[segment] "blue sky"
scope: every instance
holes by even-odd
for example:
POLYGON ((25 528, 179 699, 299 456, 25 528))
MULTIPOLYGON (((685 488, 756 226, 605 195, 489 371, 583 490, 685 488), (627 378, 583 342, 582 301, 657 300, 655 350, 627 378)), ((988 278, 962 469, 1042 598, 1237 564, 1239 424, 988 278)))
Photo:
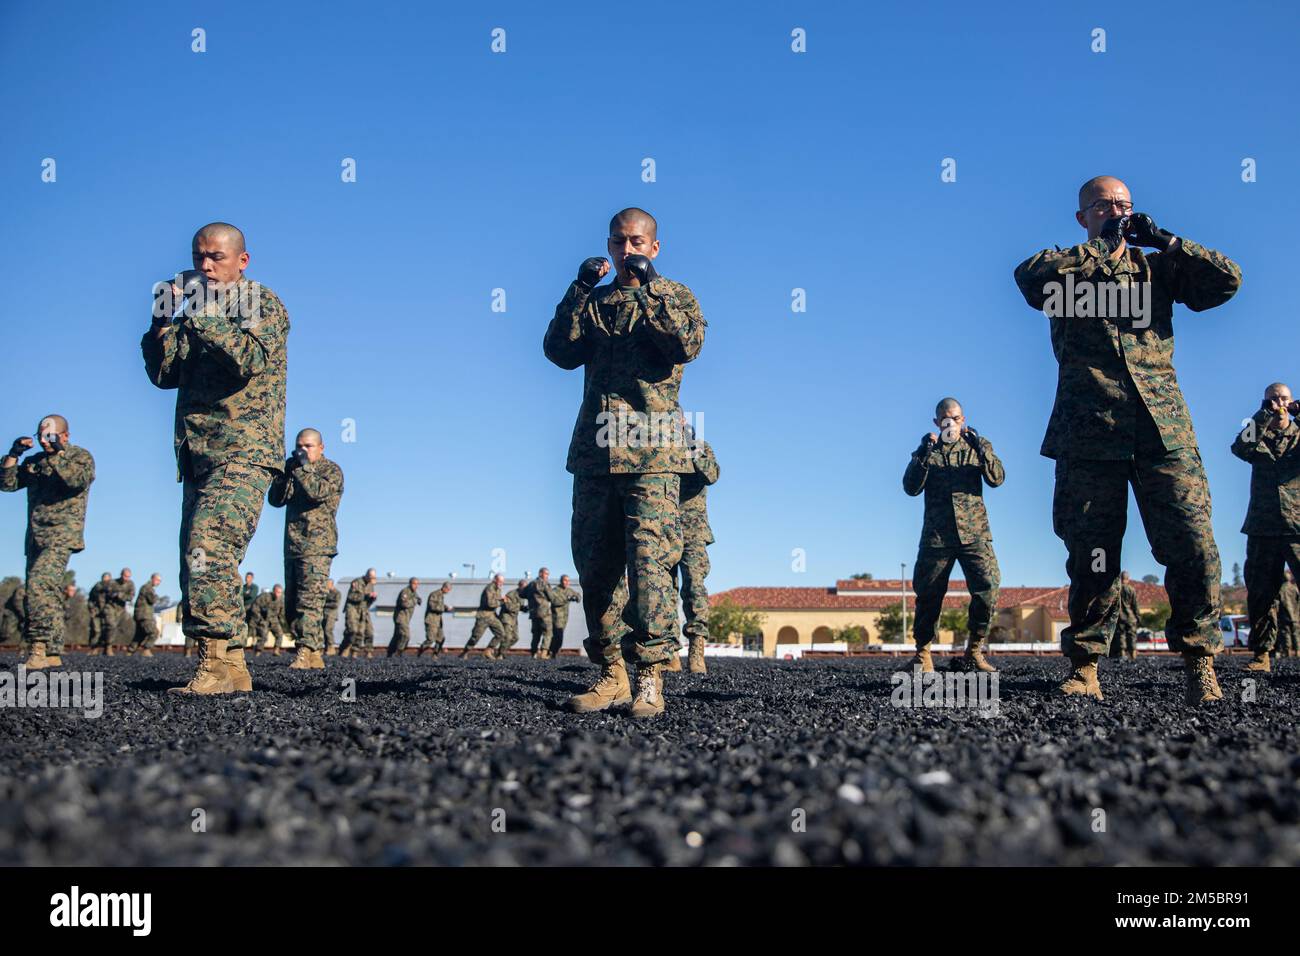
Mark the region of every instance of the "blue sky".
MULTIPOLYGON (((608 217, 624 205, 644 205, 660 218, 660 271, 695 290, 710 326, 702 356, 685 370, 683 407, 701 414, 724 471, 711 496, 713 586, 822 585, 860 570, 890 577, 914 561, 922 504, 903 495, 900 475, 940 396, 953 393, 1004 460, 1008 481, 986 497, 1006 585, 1064 583, 1064 548, 1050 530, 1052 463, 1038 455, 1057 376, 1043 316, 1025 306, 1011 278, 1016 263, 1041 248, 1082 238, 1072 216, 1078 184, 1097 173, 1120 175, 1159 225, 1221 250, 1243 266, 1243 290, 1218 311, 1176 314, 1177 366, 1208 470, 1225 573, 1243 557, 1249 470, 1227 452, 1235 429, 1275 378, 1296 383, 1294 225, 1297 218, 1296 11, 1263 5, 1145 4, 1089 12, 1040 3, 998 6, 916 3, 871 10, 858 4, 455 5, 369 3, 324 15, 314 3, 10 3, 0 4, 0 193, 7 385, 0 435, 31 434, 42 413, 61 411, 98 463, 78 581, 127 563, 139 578, 157 568, 175 594, 179 500, 170 439, 175 396, 147 383, 139 352, 154 280, 188 266, 188 240, 202 222, 229 219, 247 232, 252 276, 279 292, 291 315, 288 431, 315 425, 347 475, 336 571, 439 575, 474 561, 481 575, 501 547, 511 575, 543 565, 568 571, 571 480, 563 466, 582 381, 542 357, 541 336, 580 261, 603 253, 608 217), (1106 29, 1107 52, 1090 52, 1092 28, 1106 29), (807 30, 807 53, 791 52, 791 30, 807 30), (807 312, 791 312, 791 289, 806 289, 807 312), (356 159, 357 183, 341 183, 341 162, 356 159), (191 52, 193 28, 206 29, 207 53, 191 52), (957 159, 957 181, 940 182, 940 163, 957 159), (1257 160, 1258 181, 1242 183, 1243 158, 1257 160), (44 158, 56 159, 57 182, 40 181, 44 158), (490 52, 495 27, 506 29, 506 53, 490 52), (657 181, 641 182, 642 158, 655 159, 657 181), (491 311, 492 289, 506 289, 506 312, 491 311), (356 442, 340 441, 343 420, 356 420, 356 442)), ((268 507, 245 566, 265 582, 278 578, 283 516, 268 507)), ((21 573, 24 505, 17 495, 0 504, 0 573, 21 573)), ((1158 571, 1133 509, 1124 562, 1137 575, 1158 571)))

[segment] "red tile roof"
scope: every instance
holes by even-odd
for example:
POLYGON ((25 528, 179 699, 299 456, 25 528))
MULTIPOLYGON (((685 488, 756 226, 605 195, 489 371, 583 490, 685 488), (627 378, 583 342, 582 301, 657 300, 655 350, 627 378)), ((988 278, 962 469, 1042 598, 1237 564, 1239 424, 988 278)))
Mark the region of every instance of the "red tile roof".
MULTIPOLYGON (((711 606, 727 600, 741 606, 770 610, 884 610, 899 603, 900 580, 837 582, 837 587, 739 587, 711 594, 711 606)), ((1042 607, 1054 617, 1067 617, 1068 585, 1052 587, 1005 587, 1000 589, 998 605, 1001 610, 1019 607, 1042 607)), ((1164 587, 1133 581, 1141 607, 1169 602, 1164 587)), ((951 580, 944 608, 962 608, 969 600, 964 580, 951 580)), ((909 607, 914 606, 915 596, 909 583, 909 607)))

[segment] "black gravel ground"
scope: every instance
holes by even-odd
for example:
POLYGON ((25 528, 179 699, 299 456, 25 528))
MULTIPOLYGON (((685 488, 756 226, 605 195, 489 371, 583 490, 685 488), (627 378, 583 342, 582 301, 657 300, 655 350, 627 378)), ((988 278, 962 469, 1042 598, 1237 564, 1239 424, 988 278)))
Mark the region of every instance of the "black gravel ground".
MULTIPOLYGON (((289 657, 253 659, 255 693, 217 699, 177 699, 162 692, 188 675, 194 662, 175 656, 100 659, 67 654, 70 668, 105 671, 107 705, 98 720, 58 710, 0 709, 0 864, 1020 864, 1300 864, 1300 662, 1285 660, 1256 683, 1255 701, 1243 700, 1244 656, 1219 658, 1224 702, 1196 709, 1182 704, 1182 664, 1172 656, 1102 663, 1105 703, 1062 698, 1053 691, 1063 666, 1059 658, 1002 657, 1000 717, 891 706, 891 659, 776 661, 712 659, 708 676, 668 675, 668 713, 645 724, 623 713, 571 716, 559 705, 588 682, 595 669, 575 657, 556 663, 415 658, 330 662, 326 673, 288 671, 289 657), (356 677, 356 701, 341 700, 343 680, 356 677), (194 832, 196 808, 205 811, 206 832, 194 832)), ((0 664, 11 671, 19 659, 7 653, 0 664)))

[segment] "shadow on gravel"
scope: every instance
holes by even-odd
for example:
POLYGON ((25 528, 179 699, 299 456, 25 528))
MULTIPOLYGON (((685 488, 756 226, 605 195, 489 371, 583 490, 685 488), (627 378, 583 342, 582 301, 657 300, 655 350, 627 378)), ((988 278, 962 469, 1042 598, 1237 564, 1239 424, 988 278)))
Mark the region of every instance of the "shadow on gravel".
POLYGON ((528 687, 569 693, 586 690, 585 686, 580 683, 569 681, 541 680, 531 677, 526 678, 511 674, 499 674, 501 680, 515 684, 528 687))

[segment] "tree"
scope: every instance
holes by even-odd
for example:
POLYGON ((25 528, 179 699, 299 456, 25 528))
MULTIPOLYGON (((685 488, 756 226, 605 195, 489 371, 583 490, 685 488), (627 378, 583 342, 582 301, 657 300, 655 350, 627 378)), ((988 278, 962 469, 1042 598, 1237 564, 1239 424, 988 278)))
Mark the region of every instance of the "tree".
POLYGON ((1159 584, 1159 579, 1157 575, 1153 574, 1148 574, 1141 578, 1142 582, 1149 584, 1159 584))
POLYGON ((1243 582, 1240 563, 1233 562, 1232 571, 1233 576, 1232 581, 1232 587, 1243 587, 1243 582))
POLYGON ((968 630, 968 608, 954 609, 941 611, 939 622, 939 629, 949 631, 956 635, 960 636, 968 630))
POLYGON ((876 623, 880 633, 881 640, 886 643, 904 643, 910 635, 913 624, 913 617, 909 614, 907 622, 907 634, 904 633, 901 607, 896 605, 881 613, 876 623))
POLYGON ((1156 604, 1150 611, 1145 611, 1140 613, 1141 624, 1156 633, 1163 631, 1171 613, 1171 609, 1168 603, 1156 604))
POLYGON ((711 640, 718 642, 727 642, 734 634, 743 637, 761 633, 763 622, 767 616, 751 607, 743 607, 730 600, 724 598, 710 609, 708 627, 711 640))
POLYGON ((851 575, 850 579, 853 580, 872 581, 874 576, 870 573, 859 573, 851 575))
POLYGON ((832 630, 832 640, 838 642, 843 642, 853 645, 866 643, 868 639, 867 629, 863 625, 850 624, 832 630))

